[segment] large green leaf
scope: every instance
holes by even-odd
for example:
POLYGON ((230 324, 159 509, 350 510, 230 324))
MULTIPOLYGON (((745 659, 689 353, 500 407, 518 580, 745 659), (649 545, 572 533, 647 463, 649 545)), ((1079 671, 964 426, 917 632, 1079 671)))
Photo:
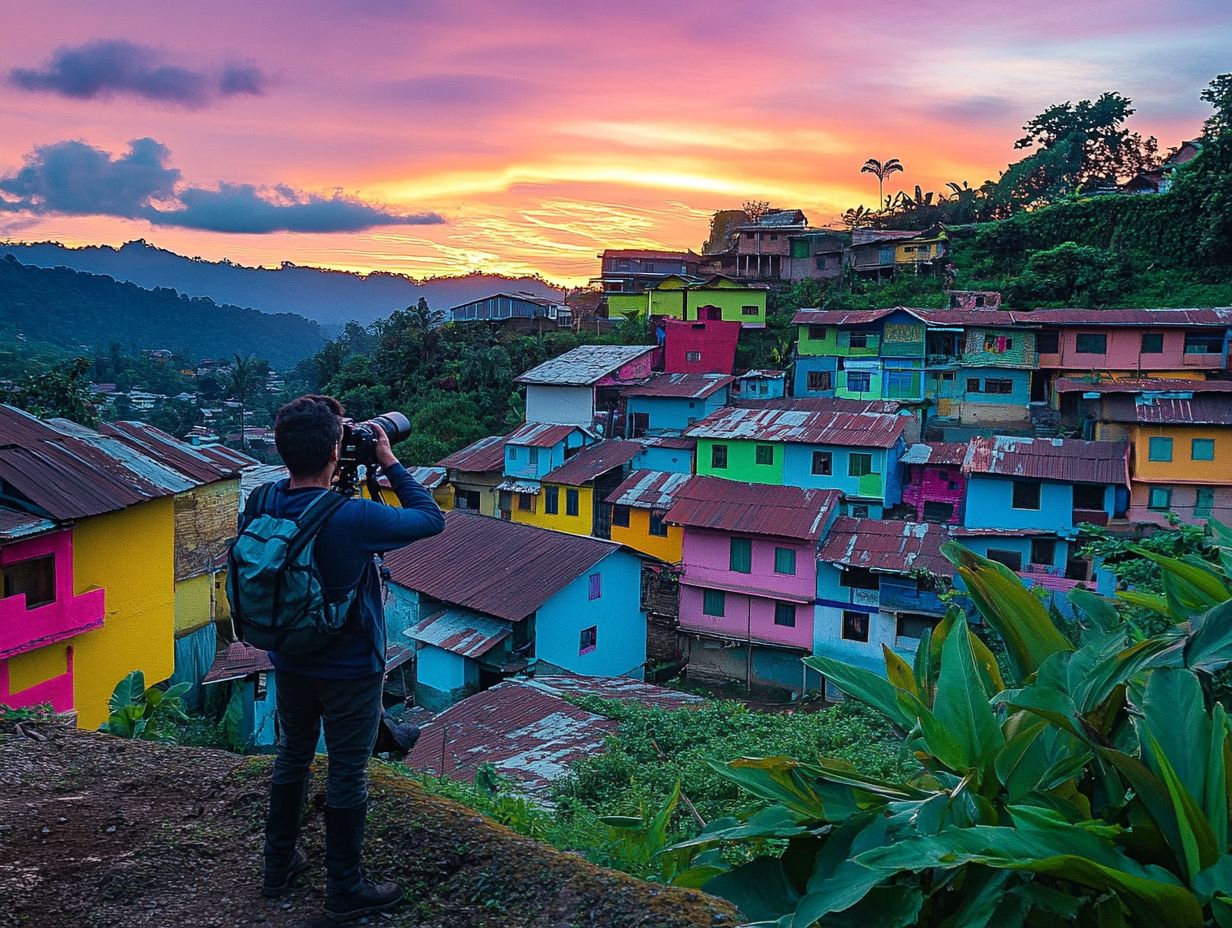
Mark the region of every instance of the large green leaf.
POLYGON ((1214 835, 1202 809, 1186 787, 1153 734, 1148 731, 1144 740, 1145 746, 1149 747, 1153 762, 1168 792, 1179 829, 1184 863, 1191 879, 1199 872, 1216 861, 1222 849, 1216 846, 1214 835))
POLYGON ((894 686, 920 699, 922 693, 918 686, 911 666, 900 656, 883 643, 882 648, 887 680, 894 686))
POLYGON ((118 712, 123 710, 126 706, 143 703, 146 690, 143 671, 134 670, 121 680, 114 689, 109 701, 109 708, 111 712, 118 712))
POLYGON ((945 641, 933 712, 937 723, 944 727, 958 747, 961 759, 955 769, 963 773, 982 770, 991 763, 993 754, 1005 742, 1000 727, 989 704, 982 677, 976 663, 965 619, 960 619, 945 641))
POLYGON ((1209 564, 1169 557, 1138 546, 1132 546, 1131 551, 1160 565, 1161 577, 1169 607, 1176 620, 1192 618, 1232 598, 1232 592, 1227 587, 1223 579, 1209 564))
POLYGON ((852 860, 857 854, 885 845, 887 838, 887 822, 884 816, 862 815, 849 820, 833 830, 818 856, 804 895, 796 910, 795 925, 811 925, 827 914, 844 910, 856 904, 885 878, 885 874, 865 867, 852 860))
POLYGON ((1018 682, 1025 681, 1048 656, 1059 651, 1073 650, 1073 645, 1052 623, 1044 606, 1027 588, 1019 577, 1003 565, 982 557, 954 542, 949 542, 941 550, 956 567, 966 586, 969 595, 986 622, 995 629, 1005 642, 1008 656, 1018 682))
MULTIPOLYGON (((799 823, 799 816, 784 806, 774 805, 759 810, 746 821, 742 822, 737 819, 729 817, 712 821, 697 836, 674 845, 675 848, 702 847, 724 842, 788 838, 805 832, 807 828, 799 823)), ((634 822, 641 823, 641 819, 633 818, 634 822)))
POLYGON ((1069 592, 1068 597, 1071 603, 1076 607, 1098 628, 1103 631, 1112 631, 1124 625, 1124 620, 1111 601, 1085 588, 1076 587, 1069 592))
POLYGON ((1186 641, 1183 652, 1185 666, 1212 673, 1232 663, 1232 601, 1212 608, 1203 615, 1193 620, 1193 629, 1186 641))
POLYGON ((1167 599, 1160 595, 1135 591, 1117 591, 1117 598, 1131 605, 1135 605, 1163 616, 1173 621, 1178 621, 1173 614, 1167 599))
POLYGON ((903 730, 910 730, 914 725, 915 719, 907 716, 900 705, 896 688, 886 679, 878 674, 826 657, 814 655, 802 659, 805 664, 827 678, 846 694, 880 712, 903 730))
POLYGON ((794 912, 800 897, 798 892, 791 886, 780 861, 776 858, 760 857, 713 878, 704 884, 705 891, 727 900, 736 906, 749 921, 773 920, 794 912))
POLYGON ((873 805, 885 801, 863 792, 863 803, 851 786, 822 780, 808 772, 806 764, 786 757, 740 758, 725 764, 715 761, 708 762, 716 771, 763 799, 780 804, 806 818, 818 821, 841 821, 860 811, 863 805, 873 805))

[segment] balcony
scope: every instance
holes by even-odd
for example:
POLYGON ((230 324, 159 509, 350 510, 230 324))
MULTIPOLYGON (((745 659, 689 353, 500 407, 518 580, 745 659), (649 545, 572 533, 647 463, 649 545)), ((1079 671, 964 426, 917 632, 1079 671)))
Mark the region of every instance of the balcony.
POLYGON ((68 639, 103 625, 105 593, 103 589, 93 589, 82 594, 27 609, 26 595, 20 594, 0 599, 0 659, 5 659, 68 639))
POLYGON ((1099 509, 1100 510, 1073 508, 1071 518, 1071 525, 1077 526, 1083 523, 1088 523, 1100 526, 1107 526, 1110 518, 1106 511, 1099 509))

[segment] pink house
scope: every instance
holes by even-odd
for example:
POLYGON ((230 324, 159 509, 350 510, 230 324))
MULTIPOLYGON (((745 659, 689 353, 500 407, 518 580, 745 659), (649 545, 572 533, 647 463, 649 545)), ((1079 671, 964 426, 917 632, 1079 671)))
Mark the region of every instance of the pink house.
POLYGON ((910 445, 899 461, 904 467, 904 479, 902 489, 902 504, 910 521, 949 524, 961 524, 967 479, 961 469, 968 445, 962 442, 931 442, 910 445))
POLYGON ((702 317, 695 321, 668 319, 662 321, 664 332, 664 371, 670 373, 712 373, 731 374, 733 370, 741 323, 722 320, 715 311, 712 318, 702 317))
POLYGON ((1199 309, 1137 309, 1115 310, 1041 309, 1014 315, 1021 324, 1042 326, 1036 337, 1039 368, 1075 371, 1127 371, 1151 373, 1176 371, 1219 370, 1227 366, 1229 330, 1232 326, 1232 309, 1222 308, 1199 309))
POLYGON ((9 668, 15 658, 103 626, 104 590, 95 589, 74 595, 73 550, 71 530, 58 528, 53 522, 15 510, 0 508, 0 698, 0 702, 13 708, 49 703, 58 713, 74 709, 73 649, 67 648, 64 671, 42 679, 37 685, 23 687, 13 681, 9 668))
POLYGON ((817 544, 837 515, 842 495, 836 491, 741 483, 708 476, 695 476, 679 491, 664 521, 683 526, 682 571, 680 578, 679 631, 682 637, 681 651, 689 657, 688 672, 692 677, 743 681, 750 690, 754 686, 793 690, 805 689, 805 671, 800 659, 812 651, 817 544))

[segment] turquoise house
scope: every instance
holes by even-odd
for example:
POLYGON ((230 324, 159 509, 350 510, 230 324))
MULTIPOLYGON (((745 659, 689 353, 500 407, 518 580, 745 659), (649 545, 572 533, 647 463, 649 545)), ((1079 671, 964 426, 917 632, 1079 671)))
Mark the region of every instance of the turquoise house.
POLYGON ((631 469, 636 470, 650 470, 671 473, 691 474, 694 470, 694 458, 697 443, 695 439, 681 436, 648 436, 637 440, 644 448, 631 462, 631 469))
POLYGON ((733 376, 713 373, 663 373, 654 376, 641 383, 625 387, 622 391, 626 399, 626 437, 635 438, 650 435, 677 434, 714 411, 728 405, 731 385, 734 380, 733 376))
POLYGON ((569 454, 597 440, 593 434, 580 426, 527 422, 504 438, 504 473, 506 477, 518 479, 537 480, 563 464, 569 454))

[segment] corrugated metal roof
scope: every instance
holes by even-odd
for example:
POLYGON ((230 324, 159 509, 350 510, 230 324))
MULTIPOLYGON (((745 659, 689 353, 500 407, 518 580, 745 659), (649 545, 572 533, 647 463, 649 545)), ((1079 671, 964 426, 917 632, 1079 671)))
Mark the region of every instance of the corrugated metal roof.
POLYGON ((589 537, 576 536, 528 525, 455 510, 445 514, 446 528, 440 535, 421 540, 387 555, 385 560, 393 582, 438 600, 510 621, 521 621, 574 580, 620 549, 619 545, 589 537))
POLYGON ((437 488, 445 481, 447 474, 446 468, 441 466, 417 466, 408 469, 412 477, 426 489, 433 490, 437 488))
POLYGON ((262 464, 244 469, 241 474, 241 507, 245 504, 250 494, 259 487, 267 483, 289 478, 289 471, 284 465, 262 464))
POLYGON ((968 445, 964 442, 930 442, 911 444, 899 461, 906 465, 962 465, 966 456, 968 445))
POLYGON ((624 466, 645 449, 640 443, 630 440, 610 439, 587 446, 567 459, 564 464, 545 475, 543 481, 567 485, 580 486, 610 471, 624 466))
POLYGON ((218 652, 212 665, 202 680, 203 685, 244 678, 254 673, 267 672, 273 669, 268 652, 249 645, 237 640, 218 652))
POLYGON ((448 608, 436 611, 420 620, 415 626, 404 632, 406 636, 420 642, 432 645, 463 657, 479 658, 510 635, 512 631, 510 624, 465 609, 448 608))
POLYGON ((1186 425, 1232 425, 1232 405, 1225 396, 1217 394, 1209 394, 1183 398, 1119 395, 1108 396, 1102 400, 1101 417, 1104 421, 1186 425))
POLYGON ((765 369, 755 369, 736 376, 736 379, 740 380, 751 379, 763 379, 780 380, 786 378, 786 372, 781 370, 765 369))
POLYGON ((901 310, 900 308, 891 308, 864 310, 825 310, 814 308, 802 308, 792 318, 792 324, 814 324, 839 326, 846 325, 867 325, 881 320, 901 310))
POLYGON ((601 258, 636 258, 689 261, 694 262, 701 260, 698 255, 689 251, 670 251, 647 249, 607 249, 602 253, 601 258))
POLYGON ((528 293, 517 293, 505 291, 499 291, 486 294, 449 308, 450 313, 474 304, 484 302, 491 299, 504 298, 526 302, 545 307, 565 307, 565 301, 563 297, 559 298, 543 297, 528 293))
POLYGON ((657 350, 656 346, 600 345, 583 345, 571 350, 528 371, 516 378, 517 383, 543 385, 590 385, 611 374, 627 363, 657 350))
POLYGON ((503 439, 506 444, 534 447, 550 448, 563 441, 575 431, 581 431, 589 435, 588 431, 576 425, 564 425, 534 422, 525 422, 503 439))
POLYGON ((901 574, 923 569, 936 574, 949 575, 953 573, 952 565, 941 553, 941 546, 951 538, 951 531, 944 525, 893 520, 861 519, 841 516, 836 519, 818 553, 819 561, 884 572, 901 574))
POLYGON ((62 420, 43 422, 14 407, 0 405, 0 477, 37 507, 59 520, 82 518, 109 512, 192 488, 193 484, 173 471, 113 440, 80 426, 67 427, 62 420))
POLYGON ((605 499, 609 504, 628 506, 634 508, 667 511, 673 504, 679 489, 690 481, 694 475, 648 470, 635 470, 605 499))
POLYGON ((494 435, 482 438, 459 450, 448 455, 437 462, 438 466, 469 472, 483 472, 502 471, 504 466, 504 452, 505 436, 494 435))
POLYGON ((1143 326, 1226 327, 1232 324, 1232 307, 1212 307, 1208 308, 1161 308, 1139 309, 1036 309, 1028 312, 1016 311, 1012 314, 1016 321, 1028 324, 1041 324, 1063 326, 1143 326))
POLYGON ((816 412, 765 408, 727 407, 719 410, 690 427, 685 434, 697 438, 833 445, 838 446, 890 448, 899 441, 906 427, 907 416, 865 413, 816 412))
POLYGON ((627 677, 588 676, 568 673, 554 674, 539 674, 526 682, 535 687, 559 694, 574 694, 635 703, 647 707, 672 709, 696 706, 706 702, 705 697, 643 682, 627 677))
POLYGON ((695 450, 697 443, 696 438, 680 435, 660 435, 656 436, 644 436, 633 440, 647 448, 660 448, 691 451, 695 450))
POLYGON ((815 541, 823 532, 831 514, 842 498, 839 491, 744 483, 707 476, 696 476, 676 492, 676 501, 665 517, 665 521, 690 527, 815 541))
POLYGON ((628 397, 653 397, 699 399, 707 398, 730 384, 736 379, 732 376, 714 373, 664 373, 655 375, 640 383, 624 387, 622 391, 628 397))
POLYGON ((896 313, 906 313, 927 324, 942 326, 995 327, 1008 327, 1017 324, 1033 324, 1031 319, 1018 319, 1015 313, 1006 310, 977 308, 931 308, 899 306, 872 310, 827 310, 812 308, 801 309, 793 316, 792 323, 841 326, 848 325, 867 325, 884 319, 896 313))
POLYGON ((54 530, 58 527, 56 523, 47 519, 11 508, 0 506, 0 543, 10 542, 38 535, 54 530))
POLYGON ((1039 439, 1004 436, 971 438, 963 466, 963 473, 985 474, 1086 483, 1128 485, 1128 446, 1125 442, 1091 441, 1057 438, 1039 439))
POLYGON ((207 454, 204 449, 194 447, 147 423, 131 421, 118 421, 101 425, 99 431, 103 434, 117 439, 130 447, 175 470, 185 477, 200 484, 205 484, 236 478, 244 467, 260 464, 257 460, 235 451, 235 459, 216 451, 207 454))
POLYGON ((1232 392, 1232 380, 1202 380, 1159 378, 1148 378, 1113 380, 1102 380, 1095 382, 1074 378, 1060 378, 1055 383, 1053 389, 1060 393, 1078 392, 1083 393, 1126 394, 1152 392, 1221 393, 1232 392))
POLYGON ((899 414, 903 411, 901 403, 893 400, 869 400, 829 397, 781 397, 769 399, 745 399, 737 400, 731 405, 751 409, 771 409, 816 412, 899 414))
POLYGON ((496 485, 495 489, 499 491, 534 495, 538 495, 542 489, 541 483, 515 478, 508 478, 496 485))

